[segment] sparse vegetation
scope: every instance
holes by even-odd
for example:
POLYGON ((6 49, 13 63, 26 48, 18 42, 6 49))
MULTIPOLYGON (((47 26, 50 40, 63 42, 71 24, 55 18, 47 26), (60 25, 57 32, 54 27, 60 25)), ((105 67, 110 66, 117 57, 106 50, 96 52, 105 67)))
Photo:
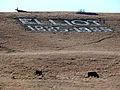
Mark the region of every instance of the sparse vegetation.
MULTIPOLYGON (((99 13, 99 15, 93 16, 89 15, 77 14, 74 12, 50 12, 52 13, 44 12, 37 12, 33 13, 0 13, 0 89, 3 90, 50 90, 81 90, 86 89, 92 90, 96 89, 105 90, 120 90, 120 53, 119 54, 120 48, 120 36, 119 32, 120 26, 119 27, 120 14, 115 14, 99 13), (114 29, 114 32, 92 32, 90 33, 86 32, 82 33, 74 32, 64 32, 66 33, 58 32, 49 32, 29 31, 24 28, 24 25, 20 24, 16 18, 21 18, 19 17, 34 18, 39 18, 40 20, 49 19, 64 19, 68 20, 83 19, 100 19, 103 24, 104 25, 114 29), (96 72, 99 74, 99 78, 90 77, 86 78, 88 76, 88 72, 96 72)), ((68 28, 72 28, 69 25, 68 28)), ((90 26, 87 27, 90 28, 90 26)))

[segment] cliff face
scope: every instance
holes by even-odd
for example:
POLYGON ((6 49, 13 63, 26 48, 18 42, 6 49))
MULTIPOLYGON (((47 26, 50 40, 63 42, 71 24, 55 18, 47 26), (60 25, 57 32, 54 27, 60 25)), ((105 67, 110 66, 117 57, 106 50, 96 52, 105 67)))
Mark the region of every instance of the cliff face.
POLYGON ((24 88, 29 90, 30 88, 36 90, 40 88, 39 85, 43 89, 51 89, 49 88, 58 90, 58 88, 62 88, 62 90, 66 90, 70 89, 75 88, 75 90, 79 90, 84 88, 87 90, 87 88, 94 90, 91 88, 113 88, 119 90, 115 88, 119 88, 119 71, 120 67, 119 60, 120 55, 119 51, 120 41, 120 14, 108 13, 100 13, 97 15, 86 15, 78 14, 74 12, 32 12, 30 13, 0 13, 0 63, 1 61, 0 70, 0 85, 1 89, 15 88, 17 90, 21 89, 24 90, 24 88), (99 79, 95 78, 86 78, 88 71, 95 71, 99 74, 100 78, 99 79), (36 75, 35 70, 42 71, 43 75, 36 75), (15 82, 17 83, 15 86, 15 82), (113 86, 109 85, 113 84, 113 86), (11 82, 11 84, 8 83, 11 82), (19 87, 16 86, 19 85, 19 87))

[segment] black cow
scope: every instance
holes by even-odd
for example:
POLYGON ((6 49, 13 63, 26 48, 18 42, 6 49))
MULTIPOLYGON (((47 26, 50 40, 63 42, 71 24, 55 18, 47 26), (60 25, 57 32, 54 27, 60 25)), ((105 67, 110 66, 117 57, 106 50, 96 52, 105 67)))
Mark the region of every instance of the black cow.
POLYGON ((17 8, 18 9, 14 9, 18 12, 26 12, 28 11, 20 10, 17 8))
POLYGON ((99 78, 99 74, 98 76, 97 72, 88 72, 88 77, 95 77, 99 78))
POLYGON ((43 78, 43 72, 38 70, 36 70, 35 73, 36 75, 41 76, 41 74, 43 78))

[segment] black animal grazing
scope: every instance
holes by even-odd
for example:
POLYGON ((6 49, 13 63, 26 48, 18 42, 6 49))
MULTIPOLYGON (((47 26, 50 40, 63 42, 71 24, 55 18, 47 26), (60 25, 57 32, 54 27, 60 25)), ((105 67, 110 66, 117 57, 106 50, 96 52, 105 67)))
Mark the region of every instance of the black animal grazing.
POLYGON ((41 76, 41 74, 43 78, 43 72, 38 70, 36 70, 35 73, 36 75, 41 76))
POLYGON ((18 9, 14 9, 18 12, 26 12, 28 11, 20 10, 17 8, 18 9))
POLYGON ((88 72, 88 77, 95 77, 99 78, 99 74, 98 76, 97 72, 88 72))

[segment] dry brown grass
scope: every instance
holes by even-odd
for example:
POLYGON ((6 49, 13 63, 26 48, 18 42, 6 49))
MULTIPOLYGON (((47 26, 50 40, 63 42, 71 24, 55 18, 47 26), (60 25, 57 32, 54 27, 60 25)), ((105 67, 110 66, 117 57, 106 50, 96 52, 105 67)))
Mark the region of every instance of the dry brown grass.
POLYGON ((88 16, 72 13, 74 12, 38 12, 34 13, 0 13, 0 70, 0 90, 119 90, 120 88, 120 52, 119 54, 120 48, 120 14, 110 14, 100 13, 99 16, 88 16), (18 18, 19 17, 35 17, 41 19, 49 18, 56 19, 54 18, 71 19, 79 19, 83 18, 92 19, 96 19, 101 18, 105 20, 105 24, 111 26, 109 27, 115 31, 113 32, 98 32, 86 33, 70 32, 66 33, 56 32, 57 33, 49 32, 40 32, 36 31, 36 32, 25 30, 24 26, 14 18, 18 18), (86 78, 89 71, 95 71, 99 74, 100 78, 86 78), (43 77, 35 74, 35 70, 39 70, 43 72, 43 77))

